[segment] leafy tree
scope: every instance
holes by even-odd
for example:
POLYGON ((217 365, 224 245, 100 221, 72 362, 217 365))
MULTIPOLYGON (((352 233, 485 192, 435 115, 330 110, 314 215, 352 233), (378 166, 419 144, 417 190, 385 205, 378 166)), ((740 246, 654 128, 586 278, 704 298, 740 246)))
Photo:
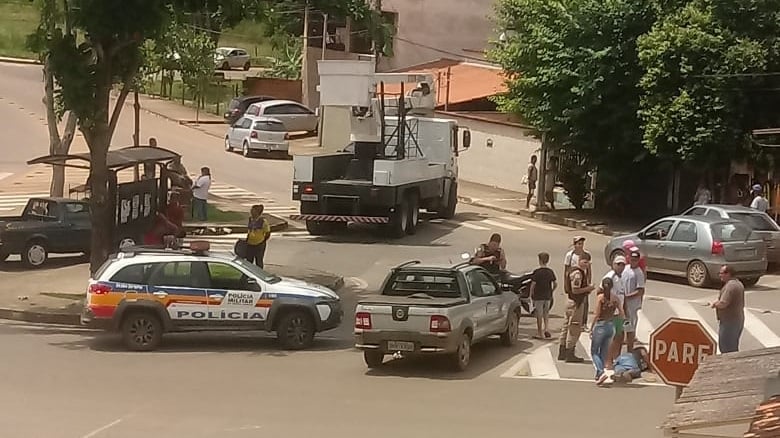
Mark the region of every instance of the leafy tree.
POLYGON ((215 69, 214 56, 216 45, 211 37, 207 33, 188 26, 177 25, 172 26, 175 37, 173 43, 173 53, 177 54, 177 60, 183 83, 192 94, 196 103, 196 119, 198 118, 201 98, 212 81, 215 69))
POLYGON ((302 66, 302 43, 300 38, 288 37, 286 44, 281 45, 276 51, 276 56, 272 58, 271 75, 273 77, 288 79, 300 79, 302 66))
POLYGON ((780 46, 776 38, 780 25, 777 3, 761 0, 693 0, 676 9, 659 7, 666 12, 652 30, 639 41, 639 57, 645 73, 641 81, 643 92, 640 112, 644 126, 644 144, 651 152, 670 159, 693 162, 710 166, 726 164, 731 158, 751 152, 745 134, 755 128, 776 125, 780 95, 775 91, 780 84, 776 77, 760 75, 780 68, 780 46))
MULTIPOLYGON (((518 114, 530 124, 547 133, 547 139, 553 148, 581 155, 601 173, 617 175, 613 189, 625 190, 635 163, 643 158, 641 125, 637 115, 641 91, 638 84, 643 72, 637 59, 636 40, 650 29, 654 22, 655 12, 649 0, 574 0, 560 1, 538 0, 500 0, 497 6, 497 20, 500 28, 511 30, 507 41, 499 44, 489 52, 489 57, 501 65, 506 72, 508 92, 496 99, 500 109, 518 114)), ((573 176, 562 181, 568 193, 577 193, 584 173, 573 168, 569 173, 573 176)), ((579 199, 572 199, 573 204, 580 204, 579 199)))
MULTIPOLYGON (((73 111, 89 149, 91 161, 89 178, 92 230, 91 271, 95 271, 107 257, 111 249, 113 225, 115 218, 109 193, 109 174, 106 161, 108 149, 122 109, 142 62, 141 47, 145 40, 156 38, 170 15, 165 3, 157 0, 71 0, 69 15, 74 32, 64 32, 62 23, 53 22, 43 25, 47 32, 39 33, 39 52, 47 61, 47 67, 59 86, 54 93, 60 117, 65 110, 73 111), (111 110, 111 92, 116 84, 121 87, 111 110)), ((49 19, 46 15, 42 15, 43 20, 49 19)))

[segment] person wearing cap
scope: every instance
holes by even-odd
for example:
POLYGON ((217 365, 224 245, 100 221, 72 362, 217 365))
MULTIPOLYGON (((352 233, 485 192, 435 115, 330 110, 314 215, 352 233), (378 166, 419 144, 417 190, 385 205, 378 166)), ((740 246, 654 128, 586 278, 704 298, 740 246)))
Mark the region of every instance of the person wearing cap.
MULTIPOLYGON (((622 244, 622 248, 627 261, 630 257, 631 253, 635 251, 639 253, 639 248, 633 240, 627 239, 622 244)), ((640 255, 639 266, 646 275, 647 270, 647 266, 645 257, 640 255)))
POLYGON ((753 193, 755 195, 750 205, 751 208, 758 210, 762 212, 767 212, 769 208, 769 202, 762 194, 763 190, 760 184, 755 184, 752 188, 753 193))
MULTIPOLYGON (((564 279, 567 279, 573 269, 578 267, 580 257, 587 252, 584 248, 586 237, 577 235, 573 239, 573 248, 567 252, 564 258, 564 279)), ((592 279, 591 267, 590 263, 587 267, 585 282, 590 285, 592 279)), ((589 312, 589 303, 587 297, 584 303, 584 314, 587 316, 589 312)), ((564 281, 564 292, 568 295, 571 291, 567 289, 569 286, 569 281, 564 281)), ((587 331, 587 320, 582 327, 583 331, 587 331)))
POLYGON ((633 351, 634 345, 636 341, 636 330, 639 318, 638 313, 642 306, 645 289, 645 283, 646 279, 644 270, 640 267, 641 255, 638 247, 631 247, 629 254, 629 265, 626 270, 631 272, 627 277, 627 284, 624 309, 628 323, 625 327, 627 352, 633 351))
POLYGON ((631 270, 626 270, 627 261, 624 256, 618 255, 613 259, 612 268, 604 277, 612 279, 613 283, 613 288, 612 293, 618 298, 620 310, 615 311, 614 325, 615 333, 610 346, 607 363, 607 373, 609 376, 612 372, 612 364, 615 358, 620 355, 625 338, 625 334, 624 327, 627 322, 624 311, 625 307, 625 297, 628 283, 632 274, 631 270))
POLYGON ((569 283, 566 288, 568 297, 563 327, 559 339, 559 350, 558 359, 571 363, 582 363, 584 359, 575 355, 575 348, 579 340, 587 315, 584 311, 584 303, 587 302, 588 296, 595 288, 588 281, 587 273, 590 269, 591 255, 585 251, 578 259, 578 266, 571 269, 570 274, 564 278, 565 283, 569 283))

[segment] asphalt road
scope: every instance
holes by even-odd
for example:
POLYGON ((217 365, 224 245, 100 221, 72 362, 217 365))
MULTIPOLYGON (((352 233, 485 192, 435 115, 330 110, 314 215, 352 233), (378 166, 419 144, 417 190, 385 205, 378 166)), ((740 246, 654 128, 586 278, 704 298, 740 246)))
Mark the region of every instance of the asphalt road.
MULTIPOLYGON (((471 369, 457 376, 434 364, 399 361, 381 372, 367 372, 358 353, 350 348, 350 317, 345 324, 319 341, 313 351, 290 353, 277 351, 269 337, 251 336, 176 335, 167 340, 163 351, 146 354, 123 353, 114 338, 78 330, 7 323, 0 325, 3 349, 0 373, 6 377, 0 397, 0 430, 15 432, 8 437, 120 437, 153 436, 169 437, 248 436, 355 436, 467 436, 472 434, 601 437, 607 436, 660 437, 657 427, 673 402, 673 390, 665 387, 597 388, 591 383, 556 380, 510 379, 501 375, 542 343, 529 339, 533 329, 527 319, 522 326, 522 341, 513 350, 487 344, 476 350, 471 369)), ((585 234, 596 261, 596 274, 606 272, 602 252, 606 237, 542 224, 464 205, 452 223, 425 223, 417 235, 391 242, 365 228, 330 238, 274 238, 269 245, 268 263, 296 264, 339 273, 349 278, 342 295, 350 308, 359 296, 376 289, 390 266, 412 259, 435 263, 457 262, 461 253, 470 252, 493 231, 502 232, 510 270, 518 272, 534 268, 538 251, 549 251, 559 276, 563 257, 575 234, 585 234)), ((160 145, 182 153, 185 165, 192 171, 203 165, 211 166, 215 179, 285 202, 290 199, 291 162, 246 158, 224 152, 221 140, 144 113, 142 121, 142 137, 157 136, 160 145)), ((46 130, 40 119, 40 67, 0 65, 0 128, 5 140, 0 172, 22 172, 25 159, 47 153, 46 130)), ((708 300, 717 294, 715 290, 694 290, 676 280, 653 278, 648 284, 649 295, 687 300, 708 300)), ((775 286, 760 286, 749 295, 749 305, 779 306, 772 298, 775 286)), ((117 128, 114 145, 131 145, 132 112, 127 110, 117 128)), ((554 313, 561 314, 562 299, 557 299, 554 313)))

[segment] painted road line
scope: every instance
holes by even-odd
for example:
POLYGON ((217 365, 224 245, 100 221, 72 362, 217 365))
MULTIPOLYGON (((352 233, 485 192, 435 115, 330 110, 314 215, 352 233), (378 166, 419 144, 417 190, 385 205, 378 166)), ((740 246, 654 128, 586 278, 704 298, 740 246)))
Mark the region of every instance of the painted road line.
POLYGON ((524 225, 525 225, 550 231, 560 231, 560 228, 542 223, 527 220, 512 216, 505 216, 500 219, 506 220, 524 225))
POLYGON ((677 317, 687 319, 695 320, 699 322, 716 342, 716 352, 719 353, 719 348, 717 348, 718 335, 716 331, 705 321, 703 319, 690 302, 676 299, 667 299, 665 300, 677 317))
POLYGON ((449 220, 445 220, 445 223, 454 225, 455 227, 460 226, 471 229, 485 231, 485 230, 489 230, 489 228, 467 222, 464 221, 460 222, 449 220))
POLYGON ((487 219, 480 221, 481 223, 510 230, 513 231, 521 231, 526 229, 524 228, 518 227, 500 222, 495 221, 487 219))
POLYGON ((32 197, 48 197, 50 193, 46 192, 44 193, 16 193, 4 194, 0 195, 0 200, 25 200, 32 197))
POLYGON ((556 362, 550 347, 546 347, 538 350, 531 354, 527 359, 528 363, 530 376, 542 379, 552 379, 556 380, 560 379, 556 362))
POLYGON ((0 211, 12 211, 17 209, 18 208, 12 207, 0 207, 0 211))
MULTIPOLYGON (((591 338, 589 333, 582 332, 579 338, 578 342, 583 348, 584 352, 586 356, 585 359, 592 362, 591 348, 592 346, 591 338)), ((591 326, 591 331, 593 328, 591 326)))
POLYGON ((771 347, 780 346, 780 338, 762 321, 750 311, 745 311, 744 329, 754 337, 759 342, 765 347, 771 347))
POLYGON ((12 173, 2 172, 0 172, 0 180, 4 179, 12 175, 12 173))

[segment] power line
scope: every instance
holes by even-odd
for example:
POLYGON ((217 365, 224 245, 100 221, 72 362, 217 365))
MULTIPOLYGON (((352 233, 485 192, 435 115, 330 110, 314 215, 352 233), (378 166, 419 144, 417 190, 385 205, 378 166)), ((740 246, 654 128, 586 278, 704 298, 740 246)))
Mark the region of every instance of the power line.
POLYGON ((396 36, 395 35, 394 39, 408 44, 423 48, 459 58, 475 61, 481 62, 485 63, 485 59, 456 53, 441 49, 436 48, 431 46, 420 43, 415 42, 396 36))

